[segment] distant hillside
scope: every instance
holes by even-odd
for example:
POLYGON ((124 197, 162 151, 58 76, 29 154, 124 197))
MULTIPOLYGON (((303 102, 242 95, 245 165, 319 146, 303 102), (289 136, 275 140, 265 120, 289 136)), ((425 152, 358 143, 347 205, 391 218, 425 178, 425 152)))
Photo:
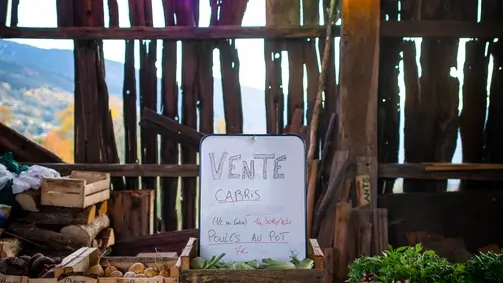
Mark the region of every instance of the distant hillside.
MULTIPOLYGON (((56 114, 73 102, 74 80, 73 50, 42 49, 6 40, 0 40, 0 106, 8 106, 13 116, 13 127, 18 131, 30 137, 38 137, 46 135, 49 131, 61 123, 56 114)), ((245 129, 249 132, 264 132, 265 126, 264 91, 255 88, 243 87, 242 91, 245 120, 245 129)), ((111 95, 111 104, 116 105, 120 110, 122 101, 123 64, 115 61, 105 60, 107 86, 111 95)), ((214 103, 216 119, 223 118, 223 105, 220 79, 215 79, 215 99, 214 103)))

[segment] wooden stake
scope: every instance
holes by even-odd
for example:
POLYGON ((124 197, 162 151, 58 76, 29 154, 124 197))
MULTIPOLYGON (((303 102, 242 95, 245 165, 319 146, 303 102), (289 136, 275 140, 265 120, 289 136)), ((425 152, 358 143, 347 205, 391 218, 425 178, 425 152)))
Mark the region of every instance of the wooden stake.
POLYGON ((335 255, 334 264, 334 271, 337 279, 343 280, 347 274, 347 258, 346 254, 347 248, 347 233, 351 208, 351 204, 341 202, 337 204, 335 212, 335 221, 334 244, 335 255))
POLYGON ((308 238, 311 238, 312 231, 313 213, 314 200, 315 196, 316 186, 316 178, 318 170, 318 166, 319 162, 315 161, 312 165, 310 174, 311 178, 310 178, 308 183, 307 198, 307 226, 308 238))
POLYGON ((322 59, 321 70, 319 77, 318 90, 311 120, 310 125, 309 148, 307 158, 307 166, 308 164, 307 173, 307 180, 309 180, 309 177, 312 160, 313 160, 316 147, 316 140, 318 128, 318 122, 320 114, 321 102, 321 97, 322 93, 325 88, 326 76, 327 69, 330 56, 330 50, 332 47, 332 27, 334 23, 335 17, 334 11, 336 4, 336 0, 331 0, 330 4, 329 13, 329 20, 327 24, 327 29, 325 41, 325 46, 322 59))

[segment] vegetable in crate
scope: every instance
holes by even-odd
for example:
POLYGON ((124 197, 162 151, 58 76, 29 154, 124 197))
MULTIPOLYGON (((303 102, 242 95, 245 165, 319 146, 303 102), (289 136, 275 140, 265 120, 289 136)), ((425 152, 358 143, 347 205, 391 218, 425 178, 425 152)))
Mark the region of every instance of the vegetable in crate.
POLYGON ((0 262, 0 273, 8 275, 27 276, 33 278, 42 278, 46 277, 46 274, 61 260, 47 257, 39 253, 38 253, 30 257, 25 255, 17 257, 11 257, 3 258, 0 262))
POLYGON ((232 269, 235 270, 255 270, 255 268, 251 266, 244 262, 236 262, 232 265, 232 269))
POLYGON ((295 265, 297 269, 312 269, 314 266, 314 261, 308 258, 301 261, 300 261, 296 264, 295 265))
MULTIPOLYGON (((142 263, 138 262, 131 265, 124 274, 116 267, 111 265, 107 261, 107 265, 103 273, 97 268, 96 269, 97 274, 103 274, 98 276, 111 277, 136 278, 161 278, 170 276, 169 271, 165 268, 156 264, 158 266, 151 267, 147 267, 142 263)), ((96 267, 91 267, 88 271, 88 273, 96 274, 92 269, 96 267)))
POLYGON ((295 264, 294 264, 291 262, 290 261, 286 262, 275 261, 269 258, 267 258, 262 260, 264 264, 264 268, 267 269, 294 269, 296 268, 295 264))
POLYGON ((314 265, 314 261, 308 258, 300 261, 293 256, 291 261, 282 262, 278 261, 268 258, 262 259, 262 262, 255 260, 244 262, 231 262, 227 263, 219 261, 224 257, 225 254, 221 254, 221 255, 217 257, 213 256, 209 260, 199 257, 193 258, 191 261, 191 269, 221 269, 244 270, 267 269, 274 269, 278 270, 287 269, 312 269, 314 265))

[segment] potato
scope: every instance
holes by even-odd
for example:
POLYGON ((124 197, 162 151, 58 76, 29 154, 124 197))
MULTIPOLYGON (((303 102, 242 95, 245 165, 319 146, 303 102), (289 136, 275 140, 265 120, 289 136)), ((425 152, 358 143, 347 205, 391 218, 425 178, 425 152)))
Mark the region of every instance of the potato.
POLYGON ((101 276, 105 275, 104 274, 104 271, 100 264, 96 264, 88 269, 87 273, 94 275, 101 276))
POLYGON ((110 277, 110 275, 113 271, 117 271, 118 269, 114 266, 109 265, 105 268, 104 272, 104 276, 106 277, 110 277))
POLYGON ((135 277, 140 278, 146 278, 147 276, 145 274, 139 273, 135 275, 137 276, 135 277))
POLYGON ((44 257, 43 254, 39 253, 37 253, 33 255, 30 259, 28 263, 29 264, 29 268, 32 269, 33 264, 35 260, 36 260, 40 257, 44 257))
POLYGON ((145 265, 141 263, 133 263, 128 269, 128 271, 134 272, 136 274, 143 273, 145 269, 145 265))
POLYGON ((123 276, 123 277, 130 278, 136 277, 136 274, 134 272, 130 271, 126 272, 123 276))
POLYGON ((31 259, 31 257, 26 255, 22 255, 24 256, 20 256, 19 258, 23 259, 25 262, 29 263, 31 259))
POLYGON ((0 273, 9 274, 9 275, 26 276, 28 275, 28 264, 23 260, 19 258, 15 257, 9 257, 2 259, 0 262, 0 273))
POLYGON ((40 276, 57 263, 52 259, 52 258, 44 256, 40 254, 36 254, 31 258, 30 275, 31 276, 36 278, 36 277, 40 276))
POLYGON ((148 267, 150 268, 146 268, 143 273, 146 277, 153 277, 159 274, 159 272, 157 272, 154 268, 148 267))
POLYGON ((107 276, 105 277, 123 277, 123 273, 121 271, 117 270, 113 271, 107 276))
POLYGON ((169 277, 170 275, 169 271, 167 270, 162 270, 159 274, 160 276, 165 277, 169 277))

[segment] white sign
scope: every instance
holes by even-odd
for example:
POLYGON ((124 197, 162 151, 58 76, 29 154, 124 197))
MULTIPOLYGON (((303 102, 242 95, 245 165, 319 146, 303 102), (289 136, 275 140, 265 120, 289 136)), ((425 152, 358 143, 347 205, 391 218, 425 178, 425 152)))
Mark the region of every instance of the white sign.
POLYGON ((305 145, 300 137, 292 135, 257 136, 245 135, 226 136, 222 135, 210 135, 203 138, 200 147, 200 226, 199 249, 201 257, 206 258, 226 253, 224 261, 243 261, 266 258, 271 258, 275 260, 288 261, 293 253, 300 259, 306 258, 307 251, 306 214, 306 190, 305 145))

